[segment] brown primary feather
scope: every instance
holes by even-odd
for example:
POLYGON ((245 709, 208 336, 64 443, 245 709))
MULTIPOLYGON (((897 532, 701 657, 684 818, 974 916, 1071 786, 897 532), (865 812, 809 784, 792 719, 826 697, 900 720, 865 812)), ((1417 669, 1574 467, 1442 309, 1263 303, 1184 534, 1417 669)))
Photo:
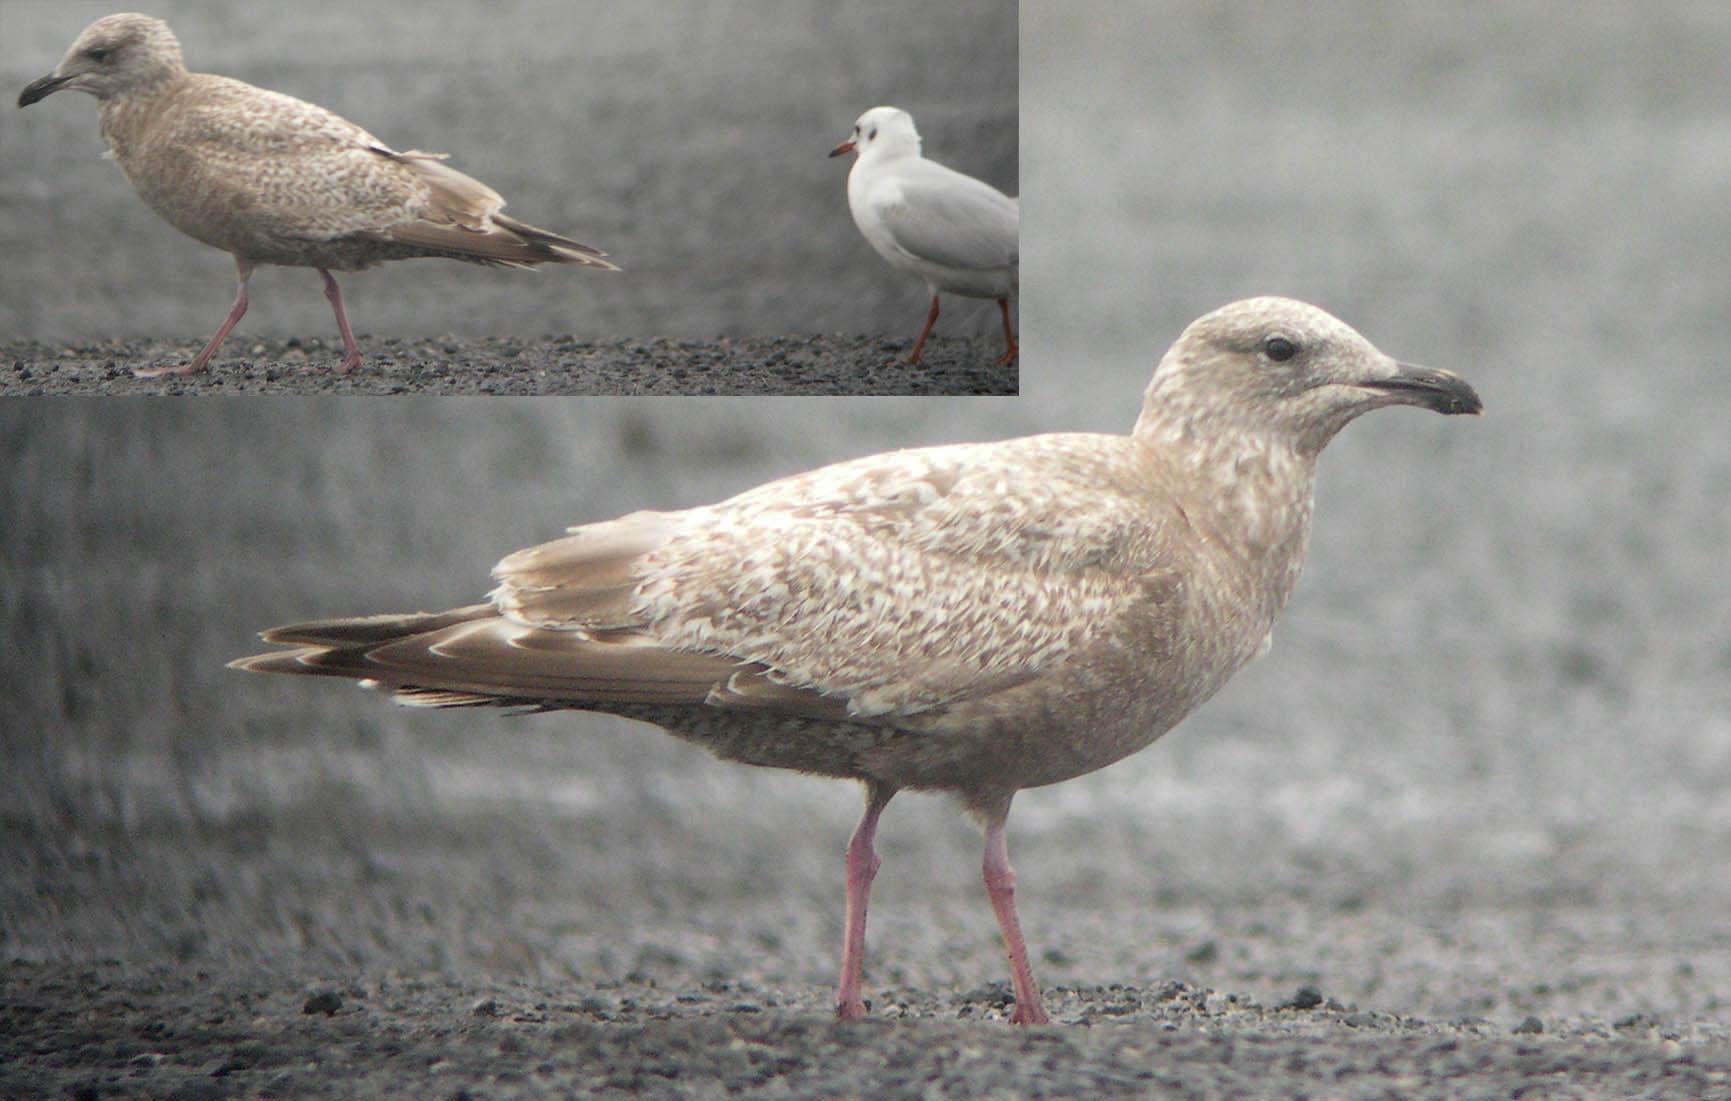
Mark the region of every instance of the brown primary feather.
POLYGON ((441 613, 387 614, 314 621, 266 630, 260 637, 272 643, 318 646, 363 646, 377 644, 414 634, 429 633, 454 624, 492 615, 495 611, 490 604, 477 604, 441 613))
POLYGON ((563 236, 527 224, 509 216, 501 213, 494 216, 494 223, 517 234, 529 243, 541 245, 552 252, 558 254, 559 262, 575 263, 605 270, 616 271, 620 270, 617 266, 603 259, 608 253, 563 236))
POLYGON ((502 196, 490 187, 448 166, 445 162, 448 155, 413 150, 399 153, 381 146, 373 146, 374 153, 404 165, 428 187, 428 210, 422 217, 427 221, 452 224, 473 230, 483 230, 486 223, 505 206, 502 196))
MULTIPOLYGON (((382 623, 367 623, 355 633, 362 641, 337 641, 243 659, 236 666, 255 671, 315 673, 375 681, 390 687, 477 693, 513 700, 530 696, 551 702, 608 701, 663 704, 700 703, 742 666, 734 660, 662 649, 635 635, 616 634, 599 638, 580 633, 538 631, 492 615, 440 624, 437 616, 403 620, 397 632, 386 634, 382 623)), ((278 640, 342 634, 328 622, 293 626, 273 633, 278 640)))
POLYGON ((406 166, 427 189, 426 203, 414 220, 396 224, 375 234, 381 239, 424 248, 437 254, 501 266, 531 268, 544 263, 568 263, 614 271, 620 270, 599 250, 501 214, 504 199, 490 187, 444 164, 444 155, 415 152, 400 153, 375 145, 371 152, 406 166))
POLYGON ((500 583, 492 596, 502 612, 524 622, 544 627, 581 626, 593 629, 630 625, 638 580, 636 570, 640 557, 664 543, 673 528, 673 519, 666 513, 640 511, 617 519, 573 529, 572 535, 508 555, 492 571, 500 583))

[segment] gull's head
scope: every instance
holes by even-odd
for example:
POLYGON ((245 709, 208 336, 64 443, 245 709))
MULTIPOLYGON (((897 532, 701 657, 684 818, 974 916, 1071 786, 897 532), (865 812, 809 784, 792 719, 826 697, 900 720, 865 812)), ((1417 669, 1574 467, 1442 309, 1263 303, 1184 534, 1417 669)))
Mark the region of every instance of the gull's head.
POLYGON ((30 83, 19 95, 18 107, 26 107, 58 91, 70 89, 85 92, 103 101, 185 72, 179 44, 166 22, 138 13, 120 13, 103 17, 85 27, 54 71, 30 83))
POLYGON ((1234 302, 1194 321, 1162 359, 1145 394, 1138 434, 1169 432, 1218 435, 1237 433, 1283 439, 1302 452, 1315 455, 1350 420, 1375 408, 1403 403, 1445 414, 1477 414, 1483 409, 1479 397, 1467 383, 1451 372, 1399 363, 1379 350, 1354 329, 1320 308, 1287 298, 1265 297, 1234 302))
POLYGON ((833 157, 857 151, 861 160, 920 155, 921 140, 910 114, 896 107, 880 106, 868 110, 857 119, 850 136, 835 147, 829 155, 833 157))

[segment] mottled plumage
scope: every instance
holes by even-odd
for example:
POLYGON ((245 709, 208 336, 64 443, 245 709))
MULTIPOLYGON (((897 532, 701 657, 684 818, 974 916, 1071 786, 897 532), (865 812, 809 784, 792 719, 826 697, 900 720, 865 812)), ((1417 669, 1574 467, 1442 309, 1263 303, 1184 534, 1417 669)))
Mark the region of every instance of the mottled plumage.
POLYGON ((344 372, 360 363, 331 271, 358 271, 389 260, 437 256, 493 266, 528 268, 544 263, 568 263, 617 271, 596 249, 504 216, 504 200, 493 189, 445 165, 442 155, 395 151, 363 129, 321 107, 222 76, 187 72, 178 41, 164 22, 139 14, 116 14, 99 19, 84 30, 54 72, 30 84, 19 96, 20 108, 66 88, 88 92, 100 100, 100 129, 109 151, 145 203, 177 229, 234 256, 241 285, 235 304, 220 331, 195 359, 183 367, 157 369, 140 374, 185 373, 202 369, 246 309, 246 280, 260 263, 319 268, 345 343, 344 372))
POLYGON ((270 630, 265 639, 295 647, 237 661, 246 670, 360 678, 430 706, 507 705, 598 710, 647 720, 732 760, 865 781, 869 811, 848 851, 849 932, 837 1012, 858 1017, 863 925, 876 815, 899 788, 951 791, 987 826, 986 880, 1010 951, 1021 1022, 1044 1020, 1015 921, 1003 827, 1014 792, 1083 775, 1143 748, 1179 721, 1260 651, 1299 574, 1310 519, 1315 458, 1337 429, 1367 409, 1403 402, 1450 413, 1478 412, 1477 396, 1453 374, 1398 365, 1328 313, 1287 299, 1254 299, 1223 308, 1191 325, 1157 368, 1131 435, 1059 434, 883 453, 772 482, 717 504, 673 513, 637 512, 505 557, 490 602, 440 614, 341 619, 270 630))
POLYGON ((923 157, 920 137, 909 113, 894 107, 873 107, 858 118, 849 137, 831 150, 830 157, 858 151, 847 181, 849 209, 864 238, 893 267, 922 279, 932 296, 928 314, 907 361, 918 364, 927 338, 938 316, 940 292, 997 300, 1002 316, 1007 349, 997 362, 1009 363, 1018 356, 1009 310, 1009 298, 1017 292, 1019 277, 1019 203, 990 185, 923 157))

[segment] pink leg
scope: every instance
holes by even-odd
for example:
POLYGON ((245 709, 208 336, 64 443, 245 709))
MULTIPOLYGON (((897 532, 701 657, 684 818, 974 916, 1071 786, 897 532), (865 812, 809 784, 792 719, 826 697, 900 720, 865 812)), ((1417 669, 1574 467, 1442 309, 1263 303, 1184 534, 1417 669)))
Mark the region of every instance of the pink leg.
POLYGON ((1017 358, 1019 350, 1015 338, 1010 319, 1009 302, 1007 298, 1001 298, 997 300, 1002 314, 1006 344, 1006 352, 996 360, 997 365, 1005 365, 1014 362, 1017 358))
POLYGON ((210 360, 248 308, 248 297, 247 284, 253 270, 253 265, 236 257, 236 267, 239 286, 235 300, 227 317, 210 341, 191 361, 183 365, 158 367, 134 370, 135 377, 152 378, 168 375, 188 375, 205 370, 210 360))
POLYGON ((1044 1009, 1030 968, 1014 902, 1015 873, 1008 859, 1003 816, 998 816, 986 829, 983 876, 1000 928, 1010 963, 1016 1006, 1011 1018, 1012 1023, 1025 1025, 1049 1023, 1050 1019, 1044 1009))
POLYGON ((837 1018, 844 1021, 859 1020, 866 1015, 861 991, 867 906, 870 888, 881 861, 873 849, 873 842, 879 816, 894 794, 896 789, 868 781, 866 810, 851 838, 845 854, 846 880, 846 919, 841 973, 835 1008, 837 1018))
POLYGON ((325 294, 333 309, 344 345, 346 355, 344 360, 337 370, 338 374, 349 374, 360 366, 362 359, 346 317, 340 290, 334 278, 327 269, 319 268, 320 273, 324 280, 325 294))
POLYGON ((939 315, 939 297, 934 293, 925 323, 918 335, 911 352, 906 362, 911 365, 921 363, 923 347, 939 315))

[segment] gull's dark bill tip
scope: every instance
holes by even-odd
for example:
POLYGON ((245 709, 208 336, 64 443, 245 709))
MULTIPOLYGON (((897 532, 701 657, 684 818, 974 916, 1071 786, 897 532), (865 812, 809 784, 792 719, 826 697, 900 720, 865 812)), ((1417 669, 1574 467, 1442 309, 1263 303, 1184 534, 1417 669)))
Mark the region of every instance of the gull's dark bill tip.
POLYGON ((17 102, 19 108, 30 106, 56 91, 66 82, 68 78, 55 76, 51 74, 34 80, 24 88, 19 95, 17 102))
POLYGON ((1478 415, 1483 413, 1483 403, 1473 387, 1463 379, 1449 371, 1404 364, 1398 364, 1399 375, 1366 383, 1368 387, 1399 395, 1399 400, 1446 415, 1478 415))

